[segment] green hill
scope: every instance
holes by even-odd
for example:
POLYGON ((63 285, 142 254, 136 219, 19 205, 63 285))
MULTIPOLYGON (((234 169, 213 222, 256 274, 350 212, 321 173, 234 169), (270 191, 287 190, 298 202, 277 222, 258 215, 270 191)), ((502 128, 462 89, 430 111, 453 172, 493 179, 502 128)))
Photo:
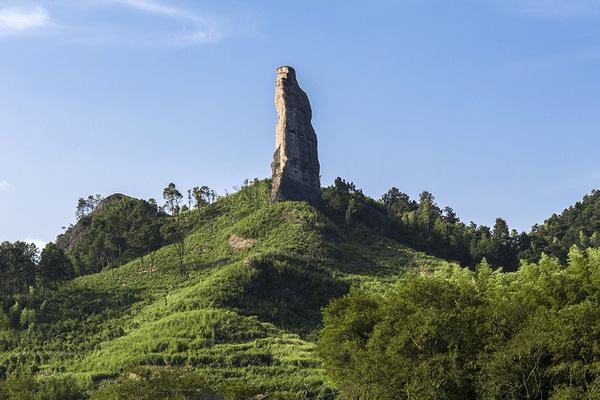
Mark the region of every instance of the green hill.
POLYGON ((600 385, 598 342, 600 335, 600 291, 597 214, 598 191, 527 233, 517 234, 499 217, 493 228, 462 223, 449 206, 442 210, 429 192, 423 192, 417 203, 394 187, 377 201, 363 195, 354 185, 339 178, 323 191, 323 203, 319 211, 304 202, 269 203, 270 180, 246 182, 239 191, 216 200, 209 188, 194 189, 197 208, 178 207, 179 193, 172 183, 165 191, 167 213, 154 202, 116 195, 99 202, 95 211, 85 215, 78 206, 79 223, 62 238, 71 250, 67 253, 51 242, 38 258, 36 247, 22 242, 0 243, 0 399, 248 399, 260 394, 272 399, 395 398, 514 399, 592 398, 600 385))
POLYGON ((195 210, 184 211, 174 216, 151 213, 144 201, 129 198, 109 205, 102 212, 84 221, 91 227, 69 254, 80 277, 59 281, 69 277, 68 267, 56 279, 45 285, 20 285, 13 295, 3 297, 2 329, 0 333, 0 372, 7 377, 34 373, 68 382, 91 393, 106 390, 123 371, 131 371, 140 365, 156 368, 182 367, 201 375, 209 388, 227 394, 236 387, 287 397, 332 398, 335 389, 313 351, 321 325, 321 309, 333 299, 343 296, 353 287, 373 294, 385 292, 402 277, 428 274, 450 263, 411 249, 392 238, 385 207, 360 193, 332 187, 325 189, 323 212, 301 202, 287 202, 268 205, 270 180, 256 181, 236 192, 195 210), (150 241, 152 228, 161 231, 158 239, 150 241), (136 235, 144 230, 149 231, 141 238, 136 235))

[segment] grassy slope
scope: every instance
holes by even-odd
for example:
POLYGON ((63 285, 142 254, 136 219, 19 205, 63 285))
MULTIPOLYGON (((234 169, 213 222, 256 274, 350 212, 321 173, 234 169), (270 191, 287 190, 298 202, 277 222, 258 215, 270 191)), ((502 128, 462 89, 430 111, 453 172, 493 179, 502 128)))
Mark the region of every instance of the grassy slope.
POLYGON ((330 384, 312 351, 320 324, 320 309, 332 299, 342 296, 353 286, 369 291, 382 292, 402 275, 427 272, 447 263, 412 250, 385 237, 380 229, 370 229, 358 223, 338 227, 321 213, 304 203, 292 202, 268 205, 269 181, 264 179, 205 208, 184 213, 181 220, 191 233, 186 238, 184 263, 187 274, 180 274, 179 260, 172 245, 156 252, 155 269, 150 277, 149 258, 145 257, 143 268, 140 258, 119 268, 79 278, 62 286, 57 295, 45 301, 36 314, 37 323, 0 341, 6 351, 3 356, 6 365, 11 364, 6 357, 26 357, 33 370, 71 373, 88 380, 114 376, 124 369, 137 365, 187 365, 206 370, 208 378, 216 381, 241 377, 267 391, 309 392, 318 393, 330 384), (232 248, 228 243, 232 236, 256 240, 248 247, 232 248))

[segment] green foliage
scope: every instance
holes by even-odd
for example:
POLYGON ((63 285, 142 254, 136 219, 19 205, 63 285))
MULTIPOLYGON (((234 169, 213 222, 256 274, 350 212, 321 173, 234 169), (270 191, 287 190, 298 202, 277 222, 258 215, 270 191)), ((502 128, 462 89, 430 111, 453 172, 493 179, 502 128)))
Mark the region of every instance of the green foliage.
POLYGON ((0 400, 82 400, 87 398, 85 389, 71 375, 39 378, 29 375, 30 376, 12 376, 7 379, 0 382, 0 400))
POLYGON ((349 226, 351 222, 358 224, 362 224, 370 228, 380 228, 388 230, 386 216, 382 213, 383 207, 368 197, 363 195, 362 190, 356 188, 353 183, 347 183, 342 179, 338 177, 335 182, 335 185, 323 189, 323 212, 328 218, 339 226, 349 226))
POLYGON ((42 251, 40 260, 37 266, 37 274, 41 284, 42 288, 48 288, 53 283, 57 281, 73 277, 74 273, 73 265, 71 261, 63 250, 56 247, 54 243, 50 242, 46 246, 42 251))
POLYGON ((154 251, 165 242, 162 238, 158 236, 154 226, 161 226, 164 222, 165 218, 161 216, 153 205, 146 201, 124 197, 109 204, 98 214, 86 217, 90 219, 88 231, 80 238, 76 246, 69 254, 73 262, 78 276, 98 272, 108 266, 114 267, 123 264, 144 254, 154 251))
MULTIPOLYGON (((175 367, 191 366, 190 374, 205 370, 205 378, 214 392, 220 387, 234 397, 235 390, 258 389, 262 393, 271 393, 273 398, 331 398, 335 391, 313 350, 321 319, 320 309, 333 297, 341 297, 358 277, 346 270, 328 236, 342 236, 338 227, 317 210, 304 203, 269 204, 270 180, 247 182, 238 192, 194 210, 181 211, 175 218, 158 213, 153 204, 126 198, 107 205, 101 212, 81 218, 90 228, 69 256, 83 275, 70 281, 54 280, 42 290, 35 290, 13 297, 4 297, 4 322, 0 335, 0 372, 8 376, 37 374, 50 377, 71 373, 87 385, 87 390, 120 395, 135 384, 125 381, 113 384, 123 371, 131 371, 140 366, 175 367), (175 240, 168 241, 159 229, 164 226, 178 228, 182 235, 183 251, 178 251, 175 240), (230 240, 235 236, 242 239, 255 239, 247 246, 239 246, 230 240), (106 251, 104 264, 96 264, 97 256, 106 251)), ((61 254, 50 249, 45 262, 52 266, 54 256, 61 260, 61 254)), ((360 281, 371 280, 366 274, 360 281)))
POLYGON ((29 288, 35 285, 37 261, 38 261, 38 248, 33 244, 27 243, 19 241, 12 243, 6 241, 0 244, 0 297, 11 296, 25 294, 29 292, 29 288))
POLYGON ((472 223, 468 226, 461 222, 451 207, 447 206, 442 210, 438 207, 432 194, 426 191, 422 192, 418 203, 394 187, 381 197, 380 203, 385 206, 390 224, 390 228, 395 239, 412 247, 449 260, 454 260, 465 266, 473 268, 485 258, 494 268, 502 268, 506 271, 513 271, 517 269, 518 265, 517 253, 521 247, 521 236, 514 231, 509 233, 508 226, 503 219, 497 218, 492 232, 489 227, 476 225, 472 223))
POLYGON ((523 244, 519 254, 519 258, 525 259, 529 262, 534 262, 540 258, 542 253, 556 257, 566 264, 568 253, 573 245, 583 248, 591 247, 596 248, 600 247, 600 191, 592 190, 591 195, 585 195, 582 201, 564 210, 560 215, 554 214, 541 225, 535 225, 530 233, 522 238, 523 244))
POLYGON ((473 377, 476 352, 479 343, 478 328, 481 318, 475 310, 480 302, 472 286, 461 286, 452 282, 428 278, 415 278, 401 283, 395 291, 380 299, 357 292, 347 296, 341 304, 337 301, 331 304, 324 312, 325 327, 317 349, 319 355, 324 358, 326 366, 347 397, 352 398, 359 395, 369 398, 451 398, 464 399, 472 397, 471 381, 473 377))
POLYGON ((259 394, 261 392, 257 386, 241 381, 227 381, 220 383, 217 387, 217 391, 222 394, 223 394, 226 399, 231 400, 243 400, 252 398, 255 395, 259 394))
POLYGON ((79 198, 76 212, 76 216, 79 221, 85 216, 93 211, 98 204, 103 200, 103 197, 99 194, 94 195, 89 195, 87 199, 79 198))
POLYGON ((569 254, 569 263, 564 267, 557 258, 543 257, 538 264, 523 264, 517 272, 505 274, 495 271, 484 261, 474 272, 454 267, 441 268, 432 275, 406 279, 383 297, 356 291, 330 304, 324 311, 324 328, 317 350, 331 376, 342 390, 342 398, 395 398, 527 399, 594 398, 600 386, 600 353, 596 345, 600 339, 600 249, 580 250, 574 247, 569 254))
POLYGON ((35 395, 39 391, 37 381, 33 376, 21 376, 19 377, 14 377, 0 382, 0 399, 5 400, 33 400, 35 395))
POLYGON ((173 248, 174 247, 179 258, 179 267, 180 273, 185 274, 186 272, 183 262, 184 257, 186 249, 185 244, 185 229, 180 225, 179 218, 175 221, 170 221, 170 223, 164 225, 160 228, 160 232, 165 239, 167 241, 173 244, 173 248))
POLYGON ((163 197, 165 201, 164 209, 170 211, 172 216, 173 215, 179 214, 180 210, 179 204, 183 198, 183 196, 176 188, 175 184, 171 182, 168 187, 163 190, 163 197))
MULTIPOLYGON (((157 211, 156 203, 124 198, 91 215, 83 216, 79 222, 90 228, 69 255, 80 277, 67 281, 70 265, 51 245, 34 268, 33 284, 0 297, 0 373, 9 379, 36 374, 38 387, 47 380, 67 376, 75 376, 77 389, 97 398, 172 398, 211 395, 238 399, 260 393, 279 399, 388 398, 526 398, 590 395, 595 379, 597 324, 599 254, 573 248, 566 264, 553 257, 543 257, 536 263, 524 263, 517 273, 500 273, 500 267, 512 264, 519 237, 499 218, 493 228, 462 225, 450 207, 439 209, 431 192, 422 192, 418 203, 394 189, 376 203, 353 184, 337 178, 334 185, 323 190, 323 207, 320 211, 301 201, 269 204, 270 180, 245 181, 238 191, 217 199, 204 187, 197 190, 196 207, 168 216, 157 211), (527 380, 518 374, 525 369, 533 372, 527 380), (458 264, 473 266, 472 270, 460 268, 458 264)), ((592 234, 583 239, 593 243, 592 234)))
POLYGON ((192 196, 194 200, 194 206, 198 211, 201 216, 200 208, 212 203, 216 199, 217 195, 215 191, 206 186, 199 187, 195 187, 191 190, 188 190, 188 196, 191 203, 192 196))
POLYGON ((200 394, 205 398, 216 398, 211 395, 212 391, 202 374, 191 372, 182 368, 157 368, 139 367, 121 374, 116 383, 94 393, 91 399, 106 400, 153 400, 174 399, 180 400, 197 399, 200 394))

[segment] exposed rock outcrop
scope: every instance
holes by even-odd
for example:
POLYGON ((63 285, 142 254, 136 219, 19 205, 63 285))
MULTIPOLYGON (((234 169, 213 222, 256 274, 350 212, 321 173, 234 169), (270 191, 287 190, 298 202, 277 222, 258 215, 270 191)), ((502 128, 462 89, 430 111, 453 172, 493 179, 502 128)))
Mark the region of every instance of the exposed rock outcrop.
POLYGON ((105 207, 114 202, 119 201, 125 198, 131 198, 119 193, 111 195, 101 201, 87 216, 83 217, 73 226, 68 229, 65 233, 58 236, 55 243, 56 247, 68 252, 74 248, 81 237, 89 230, 91 222, 91 217, 98 214, 103 211, 105 207))
POLYGON ((320 168, 317 149, 317 138, 311 123, 312 113, 308 97, 304 91, 299 87, 294 69, 288 66, 281 66, 277 71, 275 103, 278 115, 278 121, 276 129, 276 148, 271 166, 273 178, 270 202, 274 203, 287 200, 296 201, 306 201, 313 206, 319 207, 321 203, 320 168))
POLYGON ((247 239, 239 237, 235 233, 233 234, 232 234, 228 242, 228 245, 236 251, 240 249, 240 248, 244 248, 252 246, 253 244, 257 242, 257 239, 247 238, 247 239))

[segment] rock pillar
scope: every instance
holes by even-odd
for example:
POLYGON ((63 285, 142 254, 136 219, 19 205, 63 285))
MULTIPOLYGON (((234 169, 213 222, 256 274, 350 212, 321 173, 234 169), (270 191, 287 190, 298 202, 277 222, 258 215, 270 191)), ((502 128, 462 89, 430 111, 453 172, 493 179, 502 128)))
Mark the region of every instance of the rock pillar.
POLYGON ((299 87, 294 69, 288 66, 281 66, 277 71, 275 103, 278 115, 278 121, 276 129, 276 148, 272 165, 272 189, 270 199, 271 203, 289 200, 294 201, 306 201, 313 206, 319 207, 321 202, 320 169, 317 148, 317 138, 311 123, 312 113, 308 97, 304 91, 299 87))

